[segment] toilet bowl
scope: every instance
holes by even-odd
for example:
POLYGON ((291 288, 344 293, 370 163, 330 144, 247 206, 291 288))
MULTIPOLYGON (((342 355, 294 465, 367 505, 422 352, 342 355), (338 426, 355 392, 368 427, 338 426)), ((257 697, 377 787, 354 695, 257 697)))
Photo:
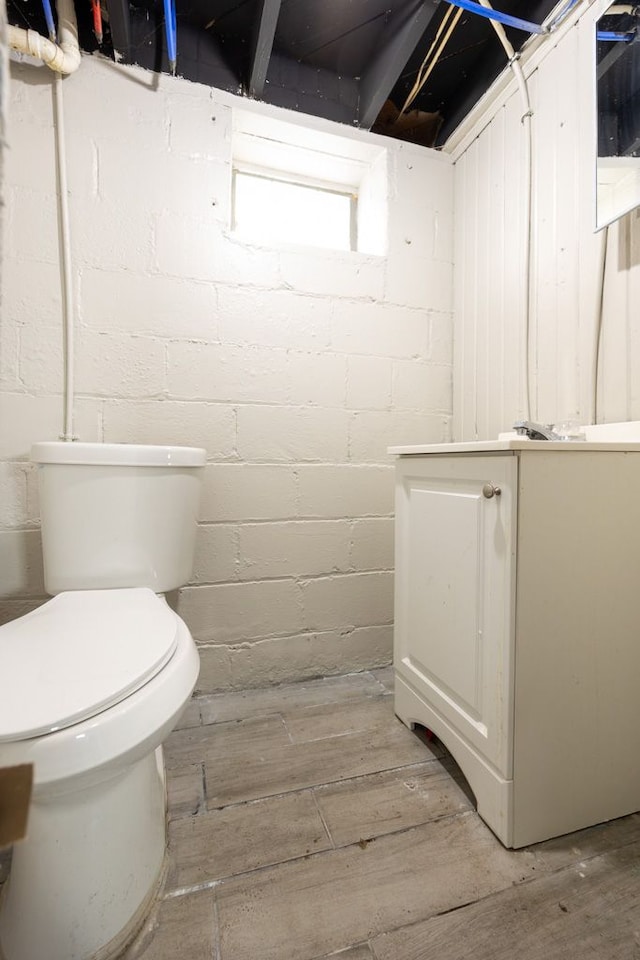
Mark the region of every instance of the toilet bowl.
MULTIPOLYGON (((118 955, 142 923, 162 881, 166 844, 166 802, 162 743, 176 723, 194 688, 200 666, 196 647, 185 623, 149 585, 122 585, 113 560, 121 551, 128 581, 154 579, 134 575, 131 554, 153 571, 160 569, 147 549, 140 549, 140 524, 136 525, 133 554, 116 534, 117 544, 106 539, 99 551, 107 560, 109 586, 104 589, 71 589, 59 557, 55 567, 56 584, 67 588, 27 615, 0 628, 0 766, 29 763, 34 765, 34 786, 26 839, 14 846, 10 874, 0 896, 0 957, 4 960, 107 960, 118 955)), ((85 555, 87 581, 100 581, 100 557, 93 558, 85 555)), ((88 499, 76 489, 75 500, 83 505, 78 520, 87 528, 88 499)), ((159 503, 145 495, 137 509, 158 511, 159 503)), ((105 508, 99 521, 109 526, 110 508, 105 508)), ((114 503, 131 493, 121 488, 114 503)), ((74 567, 71 584, 78 579, 80 568, 74 567)), ((67 524, 73 532, 76 520, 67 516, 67 524)), ((142 471, 145 486, 153 475, 142 471)), ((104 456, 104 449, 85 456, 104 456)), ((109 501, 102 488, 99 499, 109 501)))

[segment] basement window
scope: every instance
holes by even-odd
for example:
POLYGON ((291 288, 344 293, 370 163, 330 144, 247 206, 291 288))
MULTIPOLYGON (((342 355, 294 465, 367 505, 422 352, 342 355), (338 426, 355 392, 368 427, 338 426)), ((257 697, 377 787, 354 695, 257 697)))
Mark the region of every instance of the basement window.
POLYGON ((325 185, 282 179, 274 175, 251 172, 235 169, 233 184, 233 230, 244 238, 267 244, 291 243, 345 251, 357 249, 356 225, 357 196, 353 191, 347 192, 325 185))
POLYGON ((233 168, 232 231, 243 239, 267 245, 296 245, 385 256, 387 248, 387 229, 388 159, 386 149, 355 134, 347 138, 330 132, 326 126, 313 127, 280 121, 272 116, 238 110, 233 113, 233 168))

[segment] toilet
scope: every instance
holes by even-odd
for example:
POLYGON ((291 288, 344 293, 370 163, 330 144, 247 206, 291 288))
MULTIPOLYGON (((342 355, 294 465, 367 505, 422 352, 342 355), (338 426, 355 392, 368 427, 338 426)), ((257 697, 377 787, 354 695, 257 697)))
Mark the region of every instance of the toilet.
POLYGON ((184 622, 171 610, 163 595, 190 580, 204 450, 190 447, 51 442, 34 444, 30 458, 38 464, 45 586, 53 598, 32 612, 0 628, 0 766, 34 764, 34 784, 26 839, 14 846, 10 874, 0 894, 0 958, 7 960, 107 960, 119 954, 141 925, 163 881, 166 847, 166 799, 162 743, 175 725, 195 686, 200 664, 195 644, 184 622))

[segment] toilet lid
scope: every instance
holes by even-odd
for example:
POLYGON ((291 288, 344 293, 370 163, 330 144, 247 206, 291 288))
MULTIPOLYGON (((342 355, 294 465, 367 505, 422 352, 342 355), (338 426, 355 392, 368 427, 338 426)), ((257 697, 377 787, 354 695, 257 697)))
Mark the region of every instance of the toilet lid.
POLYGON ((55 731, 94 716, 128 696, 159 672, 173 654, 177 641, 177 618, 168 605, 148 588, 63 592, 26 616, 0 627, 0 741, 27 739, 55 731))

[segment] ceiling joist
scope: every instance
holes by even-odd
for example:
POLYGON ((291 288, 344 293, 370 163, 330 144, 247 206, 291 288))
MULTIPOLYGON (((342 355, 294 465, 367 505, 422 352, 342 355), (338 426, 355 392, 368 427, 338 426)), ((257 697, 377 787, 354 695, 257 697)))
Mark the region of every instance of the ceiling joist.
POLYGON ((114 53, 117 60, 127 63, 131 62, 131 26, 130 9, 128 0, 109 0, 108 4, 109 22, 114 53))
POLYGON ((264 89, 268 67, 272 52, 276 28, 281 6, 281 0, 258 0, 258 13, 254 27, 248 92, 249 96, 258 99, 262 96, 264 89))
MULTIPOLYGON (((415 100, 415 112, 434 121, 428 130, 405 115, 406 124, 391 119, 412 90, 443 15, 443 0, 177 0, 177 74, 185 79, 313 117, 367 129, 375 128, 379 134, 440 147, 506 65, 505 53, 488 20, 468 12, 462 16, 448 45, 415 100)), ((160 73, 170 71, 161 0, 101 0, 107 26, 100 47, 95 36, 90 3, 75 1, 81 50, 91 53, 99 49, 103 56, 160 73)), ((47 33, 41 0, 6 0, 8 23, 47 33)), ((518 14, 535 23, 544 22, 558 0, 512 0, 518 14)), ((524 43, 523 33, 506 26, 507 34, 516 50, 524 43)))

